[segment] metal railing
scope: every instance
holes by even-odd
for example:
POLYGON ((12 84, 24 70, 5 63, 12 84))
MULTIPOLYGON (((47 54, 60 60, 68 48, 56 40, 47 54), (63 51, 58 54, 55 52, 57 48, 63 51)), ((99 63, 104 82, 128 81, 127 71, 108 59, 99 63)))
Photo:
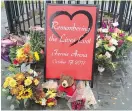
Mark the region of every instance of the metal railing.
POLYGON ((132 34, 132 1, 127 1, 129 0, 123 1, 119 1, 115 0, 111 1, 98 1, 80 0, 57 0, 48 0, 44 1, 5 1, 5 7, 7 15, 8 25, 10 33, 17 33, 15 34, 29 32, 29 27, 32 26, 41 25, 39 26, 44 27, 44 17, 45 5, 46 1, 48 3, 67 4, 92 4, 99 5, 100 12, 98 22, 100 27, 101 22, 104 15, 105 14, 110 15, 113 19, 113 21, 118 18, 119 26, 119 28, 124 30, 125 31, 129 32, 129 34, 132 34))

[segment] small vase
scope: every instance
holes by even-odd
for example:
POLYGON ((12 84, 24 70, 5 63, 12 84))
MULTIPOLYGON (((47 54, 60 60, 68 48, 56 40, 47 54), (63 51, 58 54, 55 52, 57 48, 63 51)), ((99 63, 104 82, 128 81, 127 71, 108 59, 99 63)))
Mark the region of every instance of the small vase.
POLYGON ((105 70, 106 69, 102 66, 98 66, 98 70, 100 75, 103 75, 103 73, 105 70))

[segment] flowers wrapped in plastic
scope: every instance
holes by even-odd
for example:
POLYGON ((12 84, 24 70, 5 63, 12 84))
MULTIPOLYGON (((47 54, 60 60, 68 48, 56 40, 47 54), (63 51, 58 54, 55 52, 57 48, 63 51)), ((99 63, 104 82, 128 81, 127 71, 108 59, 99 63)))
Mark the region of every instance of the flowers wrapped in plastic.
POLYGON ((68 105, 70 109, 75 110, 91 109, 93 108, 94 110, 96 108, 97 104, 96 100, 92 91, 88 83, 87 87, 86 85, 85 87, 85 82, 83 81, 79 81, 77 85, 77 88, 75 92, 72 97, 68 100, 68 105))
POLYGON ((9 34, 7 35, 3 38, 1 40, 1 57, 4 61, 11 62, 9 55, 10 51, 10 48, 15 46, 19 46, 23 45, 25 41, 24 41, 23 37, 19 37, 18 35, 9 34))

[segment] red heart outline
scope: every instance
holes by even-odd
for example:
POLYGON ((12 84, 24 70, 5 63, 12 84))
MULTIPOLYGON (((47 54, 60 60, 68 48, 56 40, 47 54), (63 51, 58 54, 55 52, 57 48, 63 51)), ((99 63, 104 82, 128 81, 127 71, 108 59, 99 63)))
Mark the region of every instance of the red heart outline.
POLYGON ((55 18, 56 17, 62 15, 67 15, 70 19, 71 21, 73 19, 75 15, 79 14, 83 14, 88 18, 89 22, 88 29, 90 29, 90 30, 83 34, 80 39, 77 40, 71 44, 69 45, 72 46, 76 44, 80 41, 86 37, 91 30, 93 23, 93 19, 91 15, 88 11, 82 10, 80 10, 75 12, 71 15, 66 11, 57 11, 53 14, 51 15, 50 20, 50 27, 52 31, 56 36, 57 37, 60 39, 61 38, 59 34, 52 28, 52 23, 55 18))

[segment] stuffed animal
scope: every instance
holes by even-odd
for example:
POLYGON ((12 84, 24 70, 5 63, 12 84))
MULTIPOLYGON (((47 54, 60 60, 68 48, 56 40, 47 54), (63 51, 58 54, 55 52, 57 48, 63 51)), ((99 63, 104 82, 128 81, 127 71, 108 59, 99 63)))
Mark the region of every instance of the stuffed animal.
POLYGON ((71 97, 75 91, 76 89, 73 77, 66 75, 61 75, 60 80, 60 84, 58 88, 58 95, 65 94, 67 95, 65 96, 71 97))

